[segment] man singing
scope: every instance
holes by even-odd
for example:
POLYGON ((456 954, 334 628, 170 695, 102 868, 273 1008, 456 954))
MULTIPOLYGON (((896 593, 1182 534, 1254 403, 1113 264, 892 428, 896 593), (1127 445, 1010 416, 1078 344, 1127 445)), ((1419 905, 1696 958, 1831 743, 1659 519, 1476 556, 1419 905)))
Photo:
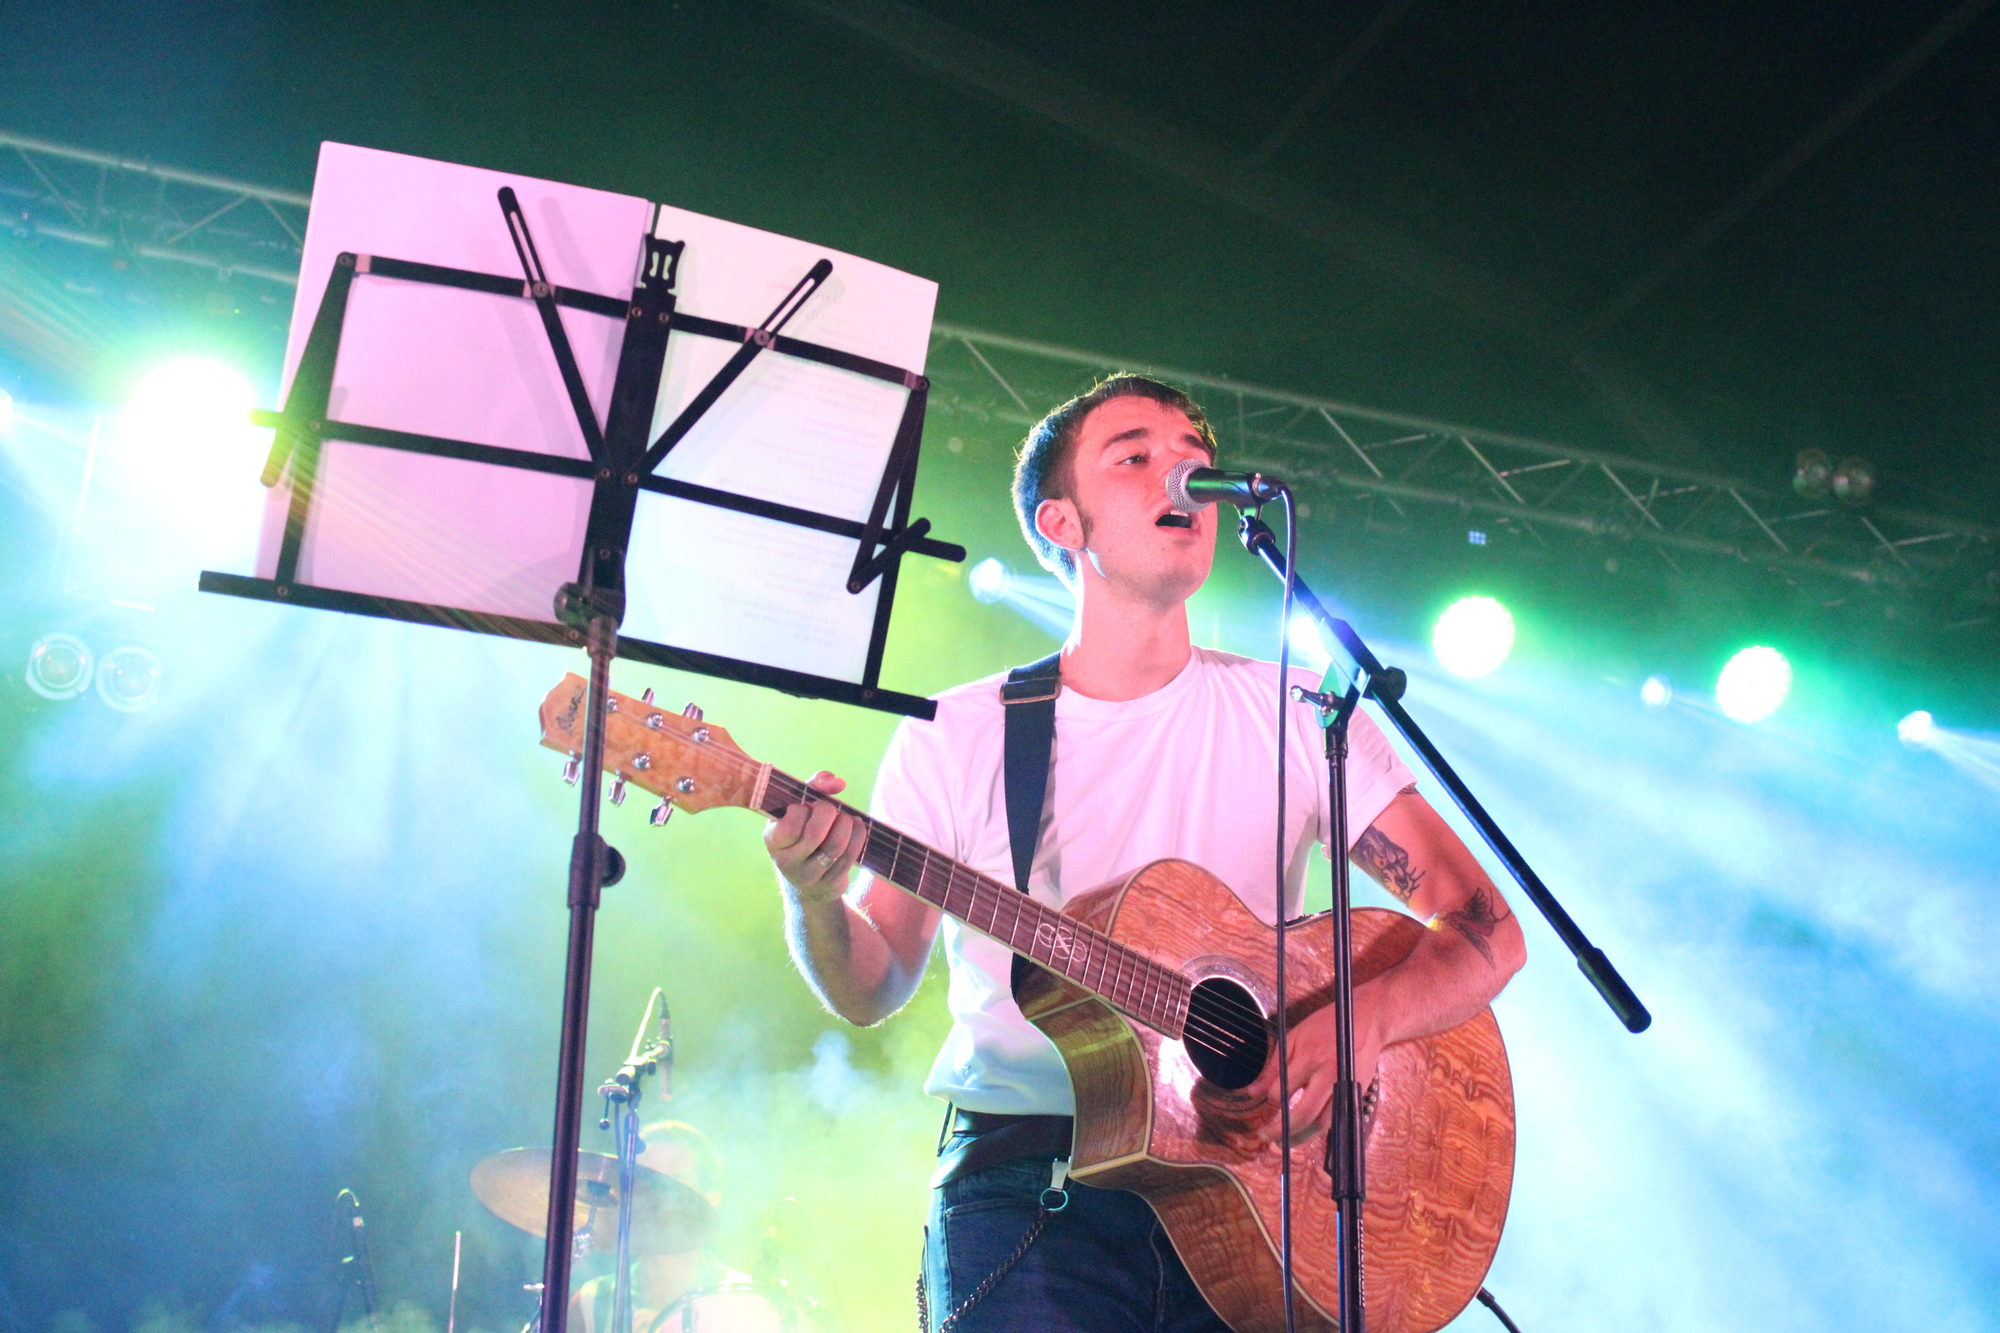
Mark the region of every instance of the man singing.
MULTIPOLYGON (((1218 518, 1214 506, 1173 522, 1163 480, 1177 462, 1213 463, 1217 442, 1201 408, 1182 391, 1137 375, 1118 375, 1054 410, 1026 437, 1015 472, 1014 501, 1029 546, 1076 594, 1075 624, 1061 652, 1055 740, 1029 892, 1051 907, 1123 878, 1156 858, 1184 858, 1213 872, 1268 924, 1275 908, 1277 666, 1191 645, 1185 603, 1211 572, 1218 518)), ((923 1285, 934 1330, 1223 1330, 1143 1198, 1070 1181, 1068 1206, 1048 1217, 1038 1203, 1069 1148, 1074 1099, 1056 1048, 1022 1017, 1010 990, 1011 954, 1000 944, 945 921, 952 1027, 925 1086, 956 1109, 934 1187, 923 1285)), ((1366 1088, 1385 1045, 1450 1029, 1485 1007, 1525 960, 1521 929, 1489 877, 1416 789, 1412 776, 1368 717, 1354 717, 1347 784, 1352 860, 1433 927, 1406 960, 1355 989, 1355 1078, 1366 1088)), ((764 838, 781 880, 792 956, 828 1008, 854 1024, 878 1024, 905 1004, 918 986, 942 916, 933 907, 856 868, 866 837, 860 822, 827 804, 799 804, 768 826, 764 838)), ((883 822, 1004 882, 1013 882, 1003 771, 1001 676, 942 693, 934 721, 904 721, 883 759, 870 812, 883 822)), ((1287 716, 1286 916, 1297 915, 1311 847, 1330 833, 1320 729, 1311 708, 1296 704, 1287 716)), ((1335 1081, 1335 1010, 1328 1005, 1292 1027, 1288 1041, 1295 1126, 1321 1122, 1335 1081)), ((812 785, 831 794, 845 784, 823 772, 812 785)))

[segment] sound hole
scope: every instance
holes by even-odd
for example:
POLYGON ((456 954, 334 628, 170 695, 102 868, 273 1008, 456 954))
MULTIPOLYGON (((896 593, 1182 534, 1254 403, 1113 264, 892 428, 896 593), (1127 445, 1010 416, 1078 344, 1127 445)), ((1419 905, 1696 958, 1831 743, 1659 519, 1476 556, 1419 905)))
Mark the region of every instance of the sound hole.
POLYGON ((1225 1089, 1239 1089, 1253 1082, 1262 1070, 1269 1051, 1269 1037, 1264 1018, 1254 998, 1243 986, 1226 978, 1211 977, 1193 988, 1183 1042, 1196 1069, 1208 1080, 1225 1089))

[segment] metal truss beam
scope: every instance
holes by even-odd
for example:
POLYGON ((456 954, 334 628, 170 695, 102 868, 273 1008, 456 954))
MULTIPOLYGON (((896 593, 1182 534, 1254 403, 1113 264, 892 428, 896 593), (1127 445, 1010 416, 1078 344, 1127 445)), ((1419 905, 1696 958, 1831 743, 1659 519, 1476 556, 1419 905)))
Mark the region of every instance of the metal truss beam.
POLYGON ((2000 623, 2000 526, 1882 504, 1855 508, 1802 501, 1794 493, 1736 477, 1403 413, 943 323, 936 327, 931 374, 947 391, 956 390, 973 411, 1021 425, 1033 424, 1028 401, 1052 403, 1076 391, 1079 376, 1126 368, 1154 374, 1200 393, 1237 467, 1263 467, 1306 489, 1382 502, 1405 516, 1411 507, 1428 508, 1438 517, 1485 515, 1544 545, 1556 533, 1587 539, 1596 556, 1607 543, 1653 548, 1671 563, 1676 553, 1715 558, 1798 581, 1817 578, 1832 586, 1925 601, 1951 626, 2000 623))
MULTIPOLYGON (((1200 391, 1235 461, 1281 473, 1298 486, 1364 502, 1372 526, 1376 500, 1402 521, 1478 514, 1545 546, 1552 537, 1651 548, 1671 563, 1676 552, 1764 570, 1796 583, 1810 578, 1926 604, 1948 626, 2000 625, 2000 527, 1963 518, 1883 505, 1802 504, 1790 491, 1634 455, 1567 445, 941 322, 935 326, 931 362, 934 406, 1025 427, 1090 376, 1121 368, 1146 371, 1200 391)), ((309 195, 78 149, 0 130, 0 219, 20 235, 35 235, 294 286, 309 195)))
POLYGON ((38 236, 112 252, 119 257, 209 269, 224 277, 239 275, 295 287, 309 195, 68 146, 0 130, 0 225, 20 236, 38 236))

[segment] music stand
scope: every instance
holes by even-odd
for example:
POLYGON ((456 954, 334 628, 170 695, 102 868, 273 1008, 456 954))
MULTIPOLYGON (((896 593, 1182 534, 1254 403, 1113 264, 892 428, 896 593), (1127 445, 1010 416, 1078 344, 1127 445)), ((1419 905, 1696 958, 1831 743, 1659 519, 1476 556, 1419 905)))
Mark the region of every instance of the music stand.
POLYGON ((277 432, 263 479, 273 490, 256 577, 202 571, 201 590, 587 649, 591 680, 584 752, 571 758, 583 790, 568 879, 570 917, 543 1282, 543 1328, 563 1333, 567 1316, 590 964, 601 888, 622 876, 623 860, 599 835, 604 706, 613 656, 928 719, 931 701, 882 689, 878 680, 902 554, 963 561, 964 548, 934 540, 910 513, 928 385, 920 370, 936 286, 878 264, 634 198, 331 143, 322 146, 287 363, 292 373, 281 412, 253 414, 277 432), (656 637, 621 637, 620 625, 636 613, 656 637), (819 332, 819 341, 783 333, 787 325, 819 332), (510 248, 521 276, 501 275, 510 248))

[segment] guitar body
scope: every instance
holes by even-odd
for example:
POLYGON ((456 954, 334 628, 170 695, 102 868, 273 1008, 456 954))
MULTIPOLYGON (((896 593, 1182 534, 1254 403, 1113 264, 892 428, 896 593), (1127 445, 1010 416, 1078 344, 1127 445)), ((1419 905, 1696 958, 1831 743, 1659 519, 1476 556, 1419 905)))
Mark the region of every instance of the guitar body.
MULTIPOLYGON (((1072 1177, 1089 1185, 1130 1190, 1147 1198, 1202 1293, 1236 1333, 1279 1333, 1284 1327, 1279 1253, 1281 1151, 1257 1140, 1279 1116, 1275 1101, 1228 1089, 1200 1075, 1184 1044, 1124 1018, 1104 1001, 1047 970, 1037 969, 1018 994, 1024 1014, 1054 1042, 1068 1066, 1077 1105, 1072 1177)), ((1489 1009, 1454 1028, 1383 1050, 1372 1105, 1365 1116, 1364 1280, 1370 1333, 1431 1333, 1465 1309, 1482 1284, 1502 1233, 1511 1189, 1515 1126, 1510 1074, 1499 1030, 1489 1009)), ((1221 881, 1192 863, 1169 860, 1150 863, 1120 886, 1075 899, 1064 912, 1197 981, 1216 976, 1238 983, 1268 1015, 1274 1003, 1274 936, 1221 881)), ((1325 1117, 1293 1128, 1293 1232, 1298 1328, 1327 1331, 1338 1328, 1337 1220, 1324 1163, 1325 1117)), ((1288 1022, 1294 1025, 1333 999, 1333 919, 1326 913, 1295 924, 1288 934, 1288 1022)), ((1409 916, 1380 909, 1358 909, 1352 923, 1356 985, 1402 961, 1426 929, 1409 916)))

